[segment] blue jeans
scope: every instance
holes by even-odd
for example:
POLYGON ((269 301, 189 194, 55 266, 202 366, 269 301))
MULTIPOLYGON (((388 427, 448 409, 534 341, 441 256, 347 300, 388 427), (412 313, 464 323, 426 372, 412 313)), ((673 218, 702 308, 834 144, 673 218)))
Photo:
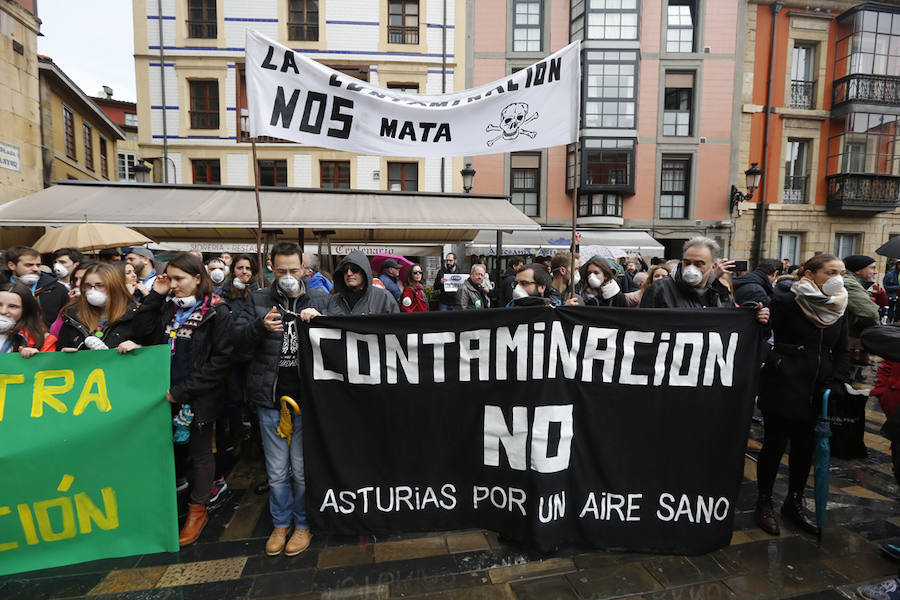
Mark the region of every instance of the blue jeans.
POLYGON ((455 305, 439 303, 439 310, 442 311, 452 311, 456 310, 456 306, 455 305))
POLYGON ((305 500, 305 488, 301 414, 293 417, 293 433, 290 445, 276 433, 280 418, 280 410, 257 407, 269 486, 269 497, 270 511, 275 527, 290 527, 292 520, 295 527, 299 529, 308 529, 305 500))

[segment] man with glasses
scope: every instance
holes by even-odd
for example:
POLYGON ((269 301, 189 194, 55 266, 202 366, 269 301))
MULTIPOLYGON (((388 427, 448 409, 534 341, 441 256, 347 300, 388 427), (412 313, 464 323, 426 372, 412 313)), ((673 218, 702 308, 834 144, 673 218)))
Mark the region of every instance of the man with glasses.
POLYGON ((552 282, 552 276, 541 264, 531 263, 522 266, 515 275, 515 283, 512 293, 512 299, 507 306, 511 307, 559 305, 546 294, 552 282))
POLYGON ((439 294, 439 310, 444 311, 456 310, 456 292, 449 292, 444 290, 444 283, 448 274, 459 274, 456 255, 453 253, 448 253, 445 259, 444 264, 439 270, 435 279, 433 287, 439 294))
MULTIPOLYGON (((385 289, 372 284, 373 277, 368 259, 361 251, 355 250, 340 261, 334 275, 334 291, 328 298, 328 303, 323 313, 328 316, 338 316, 395 313, 399 312, 399 306, 392 295, 385 289)), ((314 307, 303 311, 301 317, 306 322, 322 313, 314 307)))

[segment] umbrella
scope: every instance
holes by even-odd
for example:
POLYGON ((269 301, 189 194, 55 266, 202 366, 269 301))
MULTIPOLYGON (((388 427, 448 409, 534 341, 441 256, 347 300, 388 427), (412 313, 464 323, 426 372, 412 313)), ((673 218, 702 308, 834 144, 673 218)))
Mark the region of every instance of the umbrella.
POLYGON ((41 253, 51 252, 61 248, 74 248, 80 250, 95 250, 114 247, 145 244, 154 241, 127 227, 113 224, 86 222, 53 229, 49 231, 36 241, 33 247, 41 253))
POLYGON ((877 249, 876 253, 883 256, 891 258, 900 258, 900 236, 895 236, 889 240, 877 249))
POLYGON ((822 401, 822 414, 818 419, 814 429, 816 441, 813 454, 814 476, 814 489, 816 520, 821 535, 824 525, 829 489, 830 442, 831 432, 828 416, 828 402, 831 391, 825 390, 822 401))
POLYGON ((410 266, 414 264, 413 262, 400 255, 382 253, 378 253, 373 256, 371 260, 371 265, 373 270, 381 274, 383 262, 389 258, 394 259, 400 266, 399 280, 405 284, 407 280, 407 272, 410 266))

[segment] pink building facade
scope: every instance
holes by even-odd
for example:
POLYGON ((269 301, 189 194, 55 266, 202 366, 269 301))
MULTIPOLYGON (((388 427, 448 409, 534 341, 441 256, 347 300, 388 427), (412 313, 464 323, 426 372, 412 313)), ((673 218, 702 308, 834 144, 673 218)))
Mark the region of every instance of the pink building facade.
POLYGON ((571 220, 575 179, 578 175, 577 223, 582 230, 629 229, 646 231, 664 246, 666 256, 679 256, 681 243, 693 235, 707 235, 727 246, 730 238, 729 191, 736 174, 747 168, 738 164, 739 135, 733 133, 738 123, 742 65, 743 45, 737 34, 742 15, 741 0, 572 0, 563 3, 546 0, 481 0, 470 3, 472 67, 466 87, 490 82, 531 63, 577 39, 582 41, 582 85, 580 149, 576 169, 574 147, 553 147, 536 152, 474 157, 472 163, 477 172, 473 192, 509 194, 512 203, 545 227, 567 226, 571 220))

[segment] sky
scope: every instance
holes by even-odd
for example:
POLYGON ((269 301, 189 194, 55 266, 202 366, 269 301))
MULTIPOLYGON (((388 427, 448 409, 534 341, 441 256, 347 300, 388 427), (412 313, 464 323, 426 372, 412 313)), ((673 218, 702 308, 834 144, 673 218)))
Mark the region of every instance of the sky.
POLYGON ((42 22, 41 29, 42 37, 38 37, 38 52, 49 57, 89 96, 102 96, 102 86, 107 85, 113 89, 113 99, 136 101, 136 93, 133 42, 132 1, 126 0, 38 0, 38 15, 42 22))

